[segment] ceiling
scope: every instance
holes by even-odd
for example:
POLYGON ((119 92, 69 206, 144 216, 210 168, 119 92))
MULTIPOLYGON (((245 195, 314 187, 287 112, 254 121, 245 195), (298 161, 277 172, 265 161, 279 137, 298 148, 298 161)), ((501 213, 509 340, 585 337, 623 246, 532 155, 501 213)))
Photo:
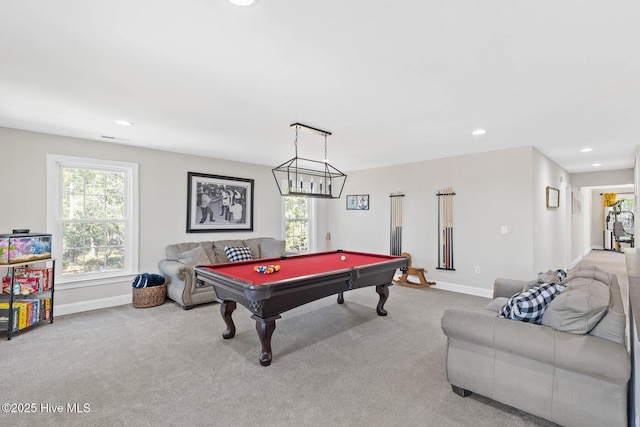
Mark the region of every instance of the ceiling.
MULTIPOLYGON (((503 0, 263 0, 245 9, 221 0, 0 0, 0 126, 274 166, 294 157, 294 121, 328 131, 328 157, 336 168, 347 171, 532 145, 571 173, 632 168, 640 129, 640 1, 558 0, 523 1, 503 0), (117 118, 133 122, 128 128, 114 123, 117 118), (488 132, 479 138, 470 133, 478 127, 488 132), (587 146, 594 151, 580 153, 587 146)), ((299 156, 322 159, 325 139, 313 133, 300 133, 299 156)))

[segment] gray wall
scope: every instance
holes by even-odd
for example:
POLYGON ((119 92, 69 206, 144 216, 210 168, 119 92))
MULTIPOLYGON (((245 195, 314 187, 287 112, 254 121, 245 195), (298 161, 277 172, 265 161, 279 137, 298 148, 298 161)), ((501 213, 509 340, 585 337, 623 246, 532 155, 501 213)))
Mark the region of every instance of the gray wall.
MULTIPOLYGON (((214 159, 94 141, 0 128, 0 143, 4 161, 1 170, 5 177, 5 185, 0 186, 0 198, 5 206, 0 211, 0 232, 8 232, 16 228, 28 228, 34 231, 46 231, 46 154, 54 154, 134 162, 139 164, 140 225, 139 268, 141 272, 157 272, 157 262, 164 257, 164 248, 171 243, 260 236, 282 237, 281 210, 281 200, 269 167, 214 159), (200 233, 186 234, 187 171, 254 179, 254 232, 200 233)), ((65 306, 58 314, 126 302, 131 294, 131 282, 127 281, 103 286, 73 287, 58 286, 56 293, 56 307, 65 306)))
POLYGON ((534 237, 534 272, 546 271, 550 269, 569 268, 571 261, 568 245, 571 238, 569 223, 567 204, 567 196, 570 192, 569 174, 552 161, 537 150, 533 150, 532 160, 533 164, 533 186, 532 190, 534 219, 533 231, 534 237), (547 186, 560 189, 559 208, 550 208, 546 207, 547 186))
MULTIPOLYGON (((344 202, 331 204, 329 230, 333 237, 334 247, 389 253, 390 225, 390 192, 403 191, 403 250, 412 254, 414 265, 428 269, 428 279, 437 281, 439 287, 486 296, 490 296, 494 280, 497 276, 530 278, 535 274, 533 231, 534 214, 532 193, 533 187, 534 148, 530 147, 512 149, 354 172, 350 173, 343 194, 370 194, 370 207, 369 211, 346 211, 344 202), (454 271, 437 270, 437 191, 450 185, 456 194, 453 199, 454 221, 454 271), (507 234, 500 233, 503 225, 507 227, 507 234), (474 267, 479 267, 480 273, 476 275, 474 267)), ((556 260, 548 260, 548 264, 556 266, 556 260)), ((543 230, 541 236, 546 237, 547 233, 543 230)))

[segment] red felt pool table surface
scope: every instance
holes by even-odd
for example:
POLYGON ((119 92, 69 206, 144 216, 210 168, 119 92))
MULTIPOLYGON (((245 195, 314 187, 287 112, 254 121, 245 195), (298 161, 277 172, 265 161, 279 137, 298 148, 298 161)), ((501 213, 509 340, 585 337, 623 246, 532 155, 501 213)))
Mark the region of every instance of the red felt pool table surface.
POLYGON ((289 256, 284 259, 272 258, 221 264, 203 267, 205 269, 229 276, 252 285, 268 284, 290 279, 359 267, 397 259, 399 257, 348 251, 333 251, 289 256), (280 271, 270 274, 258 273, 253 268, 258 265, 281 265, 280 271), (344 256, 345 260, 340 259, 344 256))

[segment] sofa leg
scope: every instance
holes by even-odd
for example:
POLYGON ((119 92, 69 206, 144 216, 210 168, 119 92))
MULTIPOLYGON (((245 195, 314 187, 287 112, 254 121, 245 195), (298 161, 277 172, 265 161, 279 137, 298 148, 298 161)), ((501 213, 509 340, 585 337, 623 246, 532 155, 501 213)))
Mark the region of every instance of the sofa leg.
POLYGON ((182 306, 182 309, 185 310, 189 310, 193 308, 194 306, 195 305, 191 305, 187 306, 182 306))
POLYGON ((454 393, 455 393, 462 397, 466 397, 472 394, 472 392, 470 391, 454 385, 452 384, 451 386, 454 393))

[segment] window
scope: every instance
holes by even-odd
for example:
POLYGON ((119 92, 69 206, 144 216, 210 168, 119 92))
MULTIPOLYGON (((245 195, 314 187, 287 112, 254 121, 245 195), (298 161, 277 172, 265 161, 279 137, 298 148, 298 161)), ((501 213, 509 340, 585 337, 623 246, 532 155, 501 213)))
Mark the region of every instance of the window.
POLYGON ((133 274, 137 271, 137 164, 52 155, 48 155, 48 229, 53 235, 53 253, 63 267, 57 270, 57 281, 64 283, 92 279, 101 279, 133 274))
POLYGON ((286 252, 307 252, 312 250, 314 241, 313 237, 314 223, 313 221, 314 199, 304 197, 290 196, 283 197, 284 208, 286 252))

